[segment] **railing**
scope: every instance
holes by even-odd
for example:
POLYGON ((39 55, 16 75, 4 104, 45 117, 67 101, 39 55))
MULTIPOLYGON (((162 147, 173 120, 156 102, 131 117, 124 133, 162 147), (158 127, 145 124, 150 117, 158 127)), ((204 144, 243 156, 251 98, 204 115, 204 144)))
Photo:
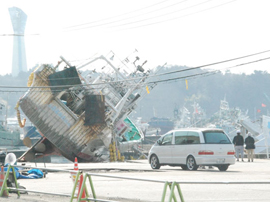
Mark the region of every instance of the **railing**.
MULTIPOLYGON (((94 176, 110 178, 116 178, 121 179, 141 181, 158 183, 162 183, 164 184, 164 188, 162 193, 161 202, 164 202, 168 186, 170 189, 170 196, 169 201, 173 201, 171 200, 177 201, 176 196, 174 192, 176 186, 181 201, 184 202, 184 200, 179 184, 180 183, 172 182, 156 180, 144 179, 126 177, 116 176, 104 175, 92 173, 86 173, 84 174, 80 171, 68 170, 54 169, 44 168, 40 168, 34 167, 38 169, 49 171, 65 172, 72 173, 77 173, 76 177, 72 191, 72 194, 70 195, 62 193, 57 193, 47 192, 32 190, 23 189, 19 189, 14 168, 14 167, 27 168, 32 168, 30 167, 13 165, 9 165, 6 172, 4 179, 2 183, 0 194, 0 197, 4 196, 4 192, 8 192, 12 190, 13 191, 17 192, 18 198, 20 197, 20 191, 27 192, 28 192, 53 195, 70 197, 70 201, 72 202, 75 198, 79 201, 94 201, 109 202, 108 200, 101 199, 97 199, 97 197, 95 191, 93 182, 91 176, 94 176), (15 184, 16 188, 7 187, 7 180, 11 170, 15 181, 15 184), (75 194, 76 189, 79 181, 79 177, 83 174, 83 180, 80 187, 79 188, 78 195, 75 194), (86 186, 87 179, 88 179, 93 198, 89 198, 90 196, 88 190, 86 186), (85 197, 83 197, 83 193, 85 190, 85 197)), ((111 200, 109 201, 112 202, 111 200)))
POLYGON ((163 192, 162 190, 161 195, 161 202, 167 201, 171 202, 172 200, 176 202, 179 196, 180 202, 184 202, 184 198, 182 192, 180 188, 180 184, 219 184, 223 185, 234 184, 270 184, 270 181, 260 181, 254 182, 256 181, 247 182, 249 181, 241 182, 220 181, 215 182, 195 181, 168 181, 147 179, 135 178, 119 176, 103 175, 105 174, 88 173, 88 172, 84 173, 80 171, 68 170, 53 169, 45 168, 35 168, 41 170, 61 172, 76 173, 76 177, 73 188, 71 194, 57 193, 52 193, 40 191, 23 189, 19 189, 17 181, 15 174, 14 167, 29 168, 32 167, 20 166, 15 165, 13 166, 9 165, 4 178, 0 193, 1 198, 5 192, 11 191, 16 191, 20 198, 20 191, 26 192, 30 192, 44 194, 54 195, 61 196, 70 197, 70 202, 73 202, 74 199, 77 199, 77 201, 93 201, 108 202, 112 202, 111 200, 99 199, 97 197, 92 178, 92 176, 108 178, 114 178, 126 180, 132 180, 137 181, 159 183, 164 184, 163 192), (15 181, 16 188, 7 187, 7 180, 11 170, 13 174, 15 181), (75 193, 79 179, 80 177, 80 184, 77 196, 75 193), (87 186, 87 181, 89 182, 91 193, 92 199, 90 196, 87 186), (169 186, 170 191, 169 193, 169 197, 166 201, 166 195, 168 198, 167 191, 169 186), (175 189, 177 190, 177 194, 175 194, 175 189))

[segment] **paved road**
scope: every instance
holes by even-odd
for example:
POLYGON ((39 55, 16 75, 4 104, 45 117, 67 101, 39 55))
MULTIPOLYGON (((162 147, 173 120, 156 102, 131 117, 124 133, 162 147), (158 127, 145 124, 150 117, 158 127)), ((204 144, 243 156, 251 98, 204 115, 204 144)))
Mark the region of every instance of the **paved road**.
MULTIPOLYGON (((254 163, 244 162, 238 162, 234 165, 230 166, 226 172, 220 172, 217 168, 211 169, 198 169, 198 171, 185 171, 178 167, 163 166, 161 169, 153 171, 150 167, 146 160, 142 160, 119 163, 79 163, 79 169, 89 173, 132 178, 162 181, 175 181, 180 182, 181 191, 186 202, 207 202, 211 201, 220 202, 250 202, 258 201, 263 202, 270 201, 270 160, 266 159, 255 159, 254 163), (229 184, 229 182, 240 183, 244 184, 229 184), (195 184, 198 183, 214 183, 212 184, 195 184)), ((98 199, 104 199, 114 201, 132 201, 136 202, 141 201, 147 201, 156 202, 161 201, 164 186, 164 182, 150 182, 129 180, 96 176, 91 176, 98 199)), ((62 193, 70 195, 73 187, 73 182, 68 172, 49 172, 45 178, 39 179, 19 179, 18 182, 27 189, 32 190, 54 193, 62 193)), ((27 201, 31 202, 42 201, 69 201, 71 198, 39 194, 29 193, 28 195, 22 194, 20 199, 16 199, 17 194, 10 194, 9 198, 0 198, 0 201, 27 201)), ((73 169, 73 163, 69 164, 46 164, 46 168, 61 169, 73 169)), ((166 200, 167 202, 169 197, 169 189, 167 189, 166 200)), ((87 183, 87 190, 91 193, 90 185, 87 183)), ((44 164, 38 164, 38 167, 42 168, 44 164)), ((26 164, 34 167, 34 164, 26 164)))

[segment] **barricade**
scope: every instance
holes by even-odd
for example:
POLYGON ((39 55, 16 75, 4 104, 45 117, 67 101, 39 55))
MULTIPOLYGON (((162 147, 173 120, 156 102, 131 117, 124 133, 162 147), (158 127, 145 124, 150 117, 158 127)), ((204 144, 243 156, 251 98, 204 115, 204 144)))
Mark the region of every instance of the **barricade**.
MULTIPOLYGON (((4 183, 5 174, 3 165, 2 167, 1 165, 0 179, 0 187, 3 187, 1 186, 6 187, 8 186, 6 185, 8 184, 4 183)), ((3 191, 3 196, 6 197, 10 196, 9 195, 8 191, 6 190, 3 191)))
POLYGON ((102 177, 109 178, 114 178, 128 180, 143 181, 148 182, 159 183, 163 183, 164 185, 163 191, 161 195, 161 202, 169 201, 169 202, 173 201, 177 201, 178 195, 181 202, 184 202, 184 198, 182 192, 180 188, 180 184, 224 184, 265 184, 270 184, 270 181, 257 182, 251 181, 253 182, 197 182, 183 181, 179 182, 173 181, 173 182, 154 180, 146 179, 134 178, 119 176, 115 176, 107 175, 92 173, 84 173, 84 176, 81 171, 65 170, 56 169, 42 168, 36 168, 38 169, 52 171, 65 172, 69 173, 72 171, 77 173, 74 185, 72 190, 72 194, 52 193, 45 192, 32 190, 22 189, 18 189, 18 184, 16 179, 14 167, 29 168, 32 167, 13 165, 9 165, 8 169, 7 169, 1 189, 0 193, 0 197, 3 197, 4 191, 16 191, 19 199, 20 195, 20 191, 52 195, 63 196, 70 197, 71 202, 76 198, 79 202, 86 201, 92 201, 113 202, 110 200, 97 199, 97 196, 94 187, 92 176, 102 177), (6 186, 8 177, 10 173, 11 170, 14 176, 16 188, 11 188, 6 186), (83 179, 80 186, 80 190, 78 194, 75 194, 76 186, 78 182, 81 175, 83 175, 83 179), (91 199, 85 182, 89 182, 92 196, 91 199), (168 199, 165 199, 167 194, 168 186, 170 190, 168 199), (83 190, 85 190, 85 198, 83 195, 83 190), (175 189, 177 189, 177 193, 175 193, 175 189))
MULTIPOLYGON (((72 171, 70 172, 73 183, 75 183, 75 180, 77 175, 78 169, 79 171, 78 164, 77 157, 75 157, 74 166, 74 170, 75 172, 72 171)), ((78 188, 78 184, 77 182, 77 186, 78 188)))
POLYGON ((177 200, 174 193, 174 188, 177 187, 177 190, 179 195, 182 202, 184 202, 184 199, 181 191, 180 186, 179 184, 175 182, 171 183, 172 182, 166 182, 164 186, 164 188, 162 196, 161 202, 164 202, 165 200, 165 198, 168 185, 171 191, 170 194, 169 201, 173 201, 171 200, 174 199, 174 201, 178 201, 177 200))
MULTIPOLYGON (((15 185, 17 189, 19 188, 18 185, 16 176, 15 171, 13 166, 9 165, 9 166, 6 172, 4 179, 2 183, 0 194, 0 197, 4 196, 4 197, 9 195, 9 190, 10 190, 7 186, 7 182, 11 169, 12 171, 15 183, 15 185)), ((2 172, 4 172, 4 168, 2 166, 1 170, 1 178, 3 177, 2 174, 3 174, 2 172)), ((20 197, 20 191, 17 190, 17 193, 19 199, 20 197)))
MULTIPOLYGON (((105 175, 89 173, 85 173, 83 179, 82 186, 81 184, 81 189, 79 192, 78 197, 78 201, 85 200, 90 200, 89 198, 89 194, 86 186, 86 182, 87 178, 89 180, 90 188, 91 189, 94 200, 95 201, 99 201, 96 197, 96 195, 93 183, 91 176, 96 176, 103 177, 114 178, 130 180, 142 181, 160 183, 165 183, 164 188, 162 196, 161 202, 165 202, 166 193, 167 191, 167 187, 171 188, 170 189, 169 202, 173 201, 171 200, 177 201, 176 194, 175 196, 174 190, 176 186, 180 199, 181 202, 184 202, 184 200, 180 187, 179 183, 173 182, 161 181, 157 180, 153 180, 134 178, 125 177, 115 176, 105 175), (81 190, 85 190, 86 194, 86 198, 82 198, 83 191, 81 190)), ((70 202, 72 202, 75 197, 74 195, 76 188, 76 186, 74 186, 70 202)), ((77 177, 75 182, 79 181, 78 180, 78 175, 77 177)))
MULTIPOLYGON (((85 201, 87 200, 88 202, 89 195, 88 191, 85 185, 86 185, 86 177, 83 177, 83 173, 78 173, 75 180, 74 185, 71 196, 71 202, 72 202, 76 197, 79 202, 85 201), (80 184, 77 196, 75 195, 76 187, 77 184, 79 180, 80 177, 80 184)), ((96 199, 96 196, 94 188, 91 177, 91 175, 89 181, 91 188, 93 197, 96 199)))
MULTIPOLYGON (((85 200, 90 201, 88 200, 99 201, 103 201, 96 198, 96 194, 92 180, 91 176, 103 177, 112 178, 122 179, 140 181, 150 182, 159 183, 164 183, 164 186, 162 194, 161 201, 162 202, 168 201, 169 202, 173 201, 177 201, 177 196, 175 193, 175 187, 177 188, 177 192, 181 202, 184 202, 184 198, 182 192, 180 188, 180 184, 231 184, 270 184, 270 182, 219 182, 194 182, 184 181, 178 182, 174 181, 172 182, 155 180, 143 179, 126 177, 106 175, 93 173, 86 173, 84 174, 84 178, 81 189, 85 188, 86 192, 86 198, 82 198, 82 192, 79 193, 78 201, 85 200), (92 192, 94 199, 90 199, 86 185, 86 180, 88 179, 89 180, 90 188, 92 192), (166 193, 169 186, 170 191, 169 193, 169 197, 166 201, 166 193)), ((75 191, 75 187, 74 186, 73 191, 75 191)))
MULTIPOLYGON (((82 193, 81 198, 85 198, 86 197, 86 193, 85 189, 82 189, 83 178, 83 174, 81 174, 80 177, 79 183, 79 187, 77 197, 77 199, 79 195, 81 190, 83 190, 82 193)), ((84 202, 86 201, 81 201, 84 202)))
MULTIPOLYGON (((75 157, 74 164, 74 171, 77 171, 75 172, 71 172, 71 177, 74 184, 75 186, 76 184, 76 190, 78 190, 78 191, 77 198, 79 194, 79 192, 80 192, 83 179, 83 174, 81 173, 80 172, 79 179, 76 181, 77 174, 79 170, 78 162, 77 157, 75 157)), ((86 195, 85 194, 85 190, 83 190, 82 196, 84 199, 86 195)), ((81 201, 84 202, 86 201, 81 201)))
POLYGON ((174 189, 176 185, 181 201, 184 202, 182 194, 180 188, 179 183, 177 186, 174 182, 170 182, 154 180, 141 179, 124 177, 116 176, 104 175, 89 173, 85 173, 84 176, 81 171, 53 169, 45 168, 35 168, 38 169, 50 171, 71 172, 75 172, 77 173, 74 185, 72 190, 72 194, 70 195, 58 193, 51 193, 33 190, 23 189, 19 189, 15 173, 14 167, 28 168, 32 167, 13 165, 9 165, 3 182, 3 186, 1 188, 0 197, 1 197, 5 196, 3 195, 4 191, 8 191, 12 190, 17 192, 18 196, 19 199, 20 195, 20 191, 45 194, 61 196, 66 196, 70 197, 71 202, 75 199, 80 202, 85 201, 99 201, 108 202, 111 200, 107 200, 97 199, 96 193, 95 191, 93 182, 91 176, 107 177, 112 178, 117 178, 130 180, 134 180, 152 182, 165 183, 165 184, 161 201, 164 202, 167 189, 168 186, 171 190, 170 194, 170 198, 176 200, 176 195, 175 197, 174 190, 174 189), (11 188, 6 186, 9 173, 12 170, 14 176, 16 188, 11 188), (78 194, 75 194, 76 189, 78 181, 81 176, 83 176, 83 179, 81 183, 80 182, 79 190, 78 194), (89 183, 93 199, 92 197, 91 199, 88 191, 86 185, 87 179, 89 183), (85 190, 85 196, 83 196, 84 192, 85 190))

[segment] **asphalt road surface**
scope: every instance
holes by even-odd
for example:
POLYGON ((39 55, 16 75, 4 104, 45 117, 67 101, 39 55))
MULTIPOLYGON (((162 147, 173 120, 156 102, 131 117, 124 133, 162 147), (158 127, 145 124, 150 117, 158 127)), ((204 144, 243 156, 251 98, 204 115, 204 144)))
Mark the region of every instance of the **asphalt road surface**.
MULTIPOLYGON (((97 198, 106 201, 138 202, 144 201, 157 202, 161 200, 166 182, 178 182, 185 202, 207 202, 211 201, 220 202, 252 202, 256 201, 265 202, 270 202, 270 159, 255 159, 253 163, 245 161, 246 162, 238 162, 234 165, 230 166, 228 170, 223 173, 216 168, 208 168, 204 169, 200 168, 196 171, 186 171, 178 167, 163 166, 158 170, 152 170, 146 160, 137 160, 125 162, 107 163, 79 163, 79 169, 86 173, 90 173, 95 193, 97 198), (115 176, 121 178, 112 178, 107 176, 115 176), (102 176, 95 175, 106 175, 106 177, 102 176)), ((73 188, 73 182, 69 172, 55 172, 49 171, 45 178, 39 179, 18 179, 18 183, 23 186, 28 190, 58 194, 62 194, 71 195, 73 188)), ((46 194, 28 192, 28 194, 22 194, 18 200, 16 193, 10 193, 8 198, 0 198, 0 201, 25 201, 29 202, 70 201, 70 197, 50 195, 46 194)), ((73 170, 73 163, 66 164, 47 163, 46 167, 52 169, 73 170)), ((93 197, 91 188, 88 181, 86 186, 91 198, 93 197)), ((168 187, 165 196, 165 201, 169 201, 170 191, 168 187)), ((174 191, 177 201, 181 201, 176 187, 174 191)), ((43 163, 38 163, 38 168, 44 168, 43 163)), ((27 164, 25 165, 35 167, 35 164, 27 164)))

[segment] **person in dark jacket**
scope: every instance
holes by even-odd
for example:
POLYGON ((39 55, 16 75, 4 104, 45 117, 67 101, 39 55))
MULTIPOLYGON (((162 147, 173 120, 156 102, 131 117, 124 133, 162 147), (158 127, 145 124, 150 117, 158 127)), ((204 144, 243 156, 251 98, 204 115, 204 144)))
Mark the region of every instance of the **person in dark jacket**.
POLYGON ((244 158, 244 139, 240 132, 241 131, 237 131, 237 135, 233 138, 233 143, 235 147, 235 149, 237 161, 239 161, 239 152, 241 155, 242 161, 244 161, 243 156, 244 158))
POLYGON ((252 137, 250 132, 249 131, 248 136, 245 140, 246 147, 245 148, 247 151, 248 162, 250 162, 250 159, 252 163, 253 161, 254 152, 255 146, 255 141, 253 137, 252 137))

